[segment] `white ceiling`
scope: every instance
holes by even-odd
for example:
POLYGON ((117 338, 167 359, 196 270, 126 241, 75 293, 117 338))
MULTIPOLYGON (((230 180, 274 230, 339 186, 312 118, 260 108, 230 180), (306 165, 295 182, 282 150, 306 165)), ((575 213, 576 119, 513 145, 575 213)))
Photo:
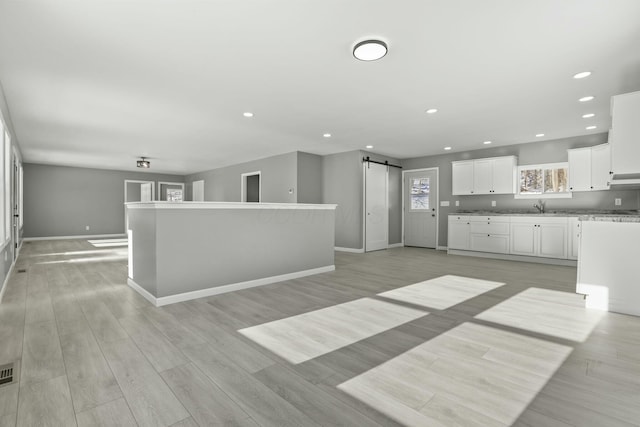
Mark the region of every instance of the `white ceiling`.
POLYGON ((398 158, 440 154, 447 145, 458 151, 482 148, 486 139, 495 146, 603 132, 610 127, 609 106, 611 95, 640 90, 640 0, 271 0, 102 0, 0 0, 0 79, 25 162, 133 170, 137 156, 151 157, 152 171, 185 174, 292 151, 326 154, 375 146, 372 151, 398 158), (374 35, 388 42, 389 54, 378 62, 358 62, 351 55, 353 44, 374 35), (588 70, 594 74, 582 81, 571 78, 575 73, 588 70), (587 104, 576 101, 585 94, 597 97, 587 104), (425 109, 438 108, 438 114, 426 115, 425 109), (583 113, 596 113, 594 119, 582 119, 583 113), (242 117, 245 110, 255 113, 253 118, 242 117), (597 130, 584 130, 593 123, 597 130))

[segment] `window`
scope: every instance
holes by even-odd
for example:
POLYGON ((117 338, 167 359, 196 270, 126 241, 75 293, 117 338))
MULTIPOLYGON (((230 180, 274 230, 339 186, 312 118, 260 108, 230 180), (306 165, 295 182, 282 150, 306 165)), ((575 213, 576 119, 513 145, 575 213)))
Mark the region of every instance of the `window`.
POLYGON ((427 176, 422 178, 412 178, 410 192, 411 190, 411 210, 426 210, 430 209, 429 205, 430 187, 430 180, 427 176))
POLYGON ((571 198, 572 195, 568 188, 568 163, 549 163, 551 164, 529 165, 518 166, 519 189, 516 198, 571 198))

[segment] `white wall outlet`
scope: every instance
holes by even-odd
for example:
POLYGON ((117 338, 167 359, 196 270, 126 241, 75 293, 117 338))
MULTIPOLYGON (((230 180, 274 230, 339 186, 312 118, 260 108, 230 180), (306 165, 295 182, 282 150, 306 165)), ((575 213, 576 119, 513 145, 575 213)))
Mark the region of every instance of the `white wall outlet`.
POLYGON ((614 202, 615 204, 615 206, 621 206, 622 204, 622 199, 620 198, 615 198, 614 202))
POLYGON ((448 207, 450 206, 450 202, 448 201, 441 201, 440 204, 441 207, 448 207))
POLYGON ((456 200, 455 202, 455 206, 460 206, 460 204, 459 200, 456 200))
POLYGON ((491 206, 494 207, 497 205, 496 201, 491 201, 491 206))
POLYGON ((88 225, 86 225, 85 230, 88 231, 90 230, 90 226, 88 225))

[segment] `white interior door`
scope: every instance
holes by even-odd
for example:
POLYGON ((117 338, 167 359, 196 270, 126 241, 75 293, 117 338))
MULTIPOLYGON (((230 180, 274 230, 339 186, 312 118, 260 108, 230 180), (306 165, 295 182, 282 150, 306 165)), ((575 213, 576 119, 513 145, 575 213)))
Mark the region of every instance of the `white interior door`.
POLYGON ((365 252, 387 249, 388 245, 389 216, 388 211, 388 166, 367 162, 363 163, 365 170, 365 252))
POLYGON ((204 180, 200 180, 198 181, 194 181, 192 184, 192 200, 195 201, 204 201, 204 180))
MULTIPOLYGON (((125 203, 130 202, 152 201, 155 187, 155 181, 128 180, 124 180, 124 199, 125 203)), ((128 229, 128 219, 126 209, 124 207, 125 223, 125 234, 128 229)))
POLYGON ((404 246, 410 246, 436 248, 437 244, 438 210, 438 194, 437 169, 429 169, 418 171, 404 171, 403 197, 404 209, 404 246))

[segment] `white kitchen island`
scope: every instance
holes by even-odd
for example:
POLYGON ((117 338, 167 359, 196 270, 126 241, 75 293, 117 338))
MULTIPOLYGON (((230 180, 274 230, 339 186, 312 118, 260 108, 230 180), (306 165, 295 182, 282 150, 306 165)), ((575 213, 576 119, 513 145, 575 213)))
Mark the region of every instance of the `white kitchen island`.
POLYGON ((587 216, 581 218, 581 228, 580 249, 578 262, 577 293, 587 294, 586 301, 587 307, 640 316, 640 215, 626 215, 622 216, 587 216))
POLYGON ((168 304, 334 270, 335 205, 199 202, 139 202, 127 204, 129 248, 129 284, 157 307, 168 304))

